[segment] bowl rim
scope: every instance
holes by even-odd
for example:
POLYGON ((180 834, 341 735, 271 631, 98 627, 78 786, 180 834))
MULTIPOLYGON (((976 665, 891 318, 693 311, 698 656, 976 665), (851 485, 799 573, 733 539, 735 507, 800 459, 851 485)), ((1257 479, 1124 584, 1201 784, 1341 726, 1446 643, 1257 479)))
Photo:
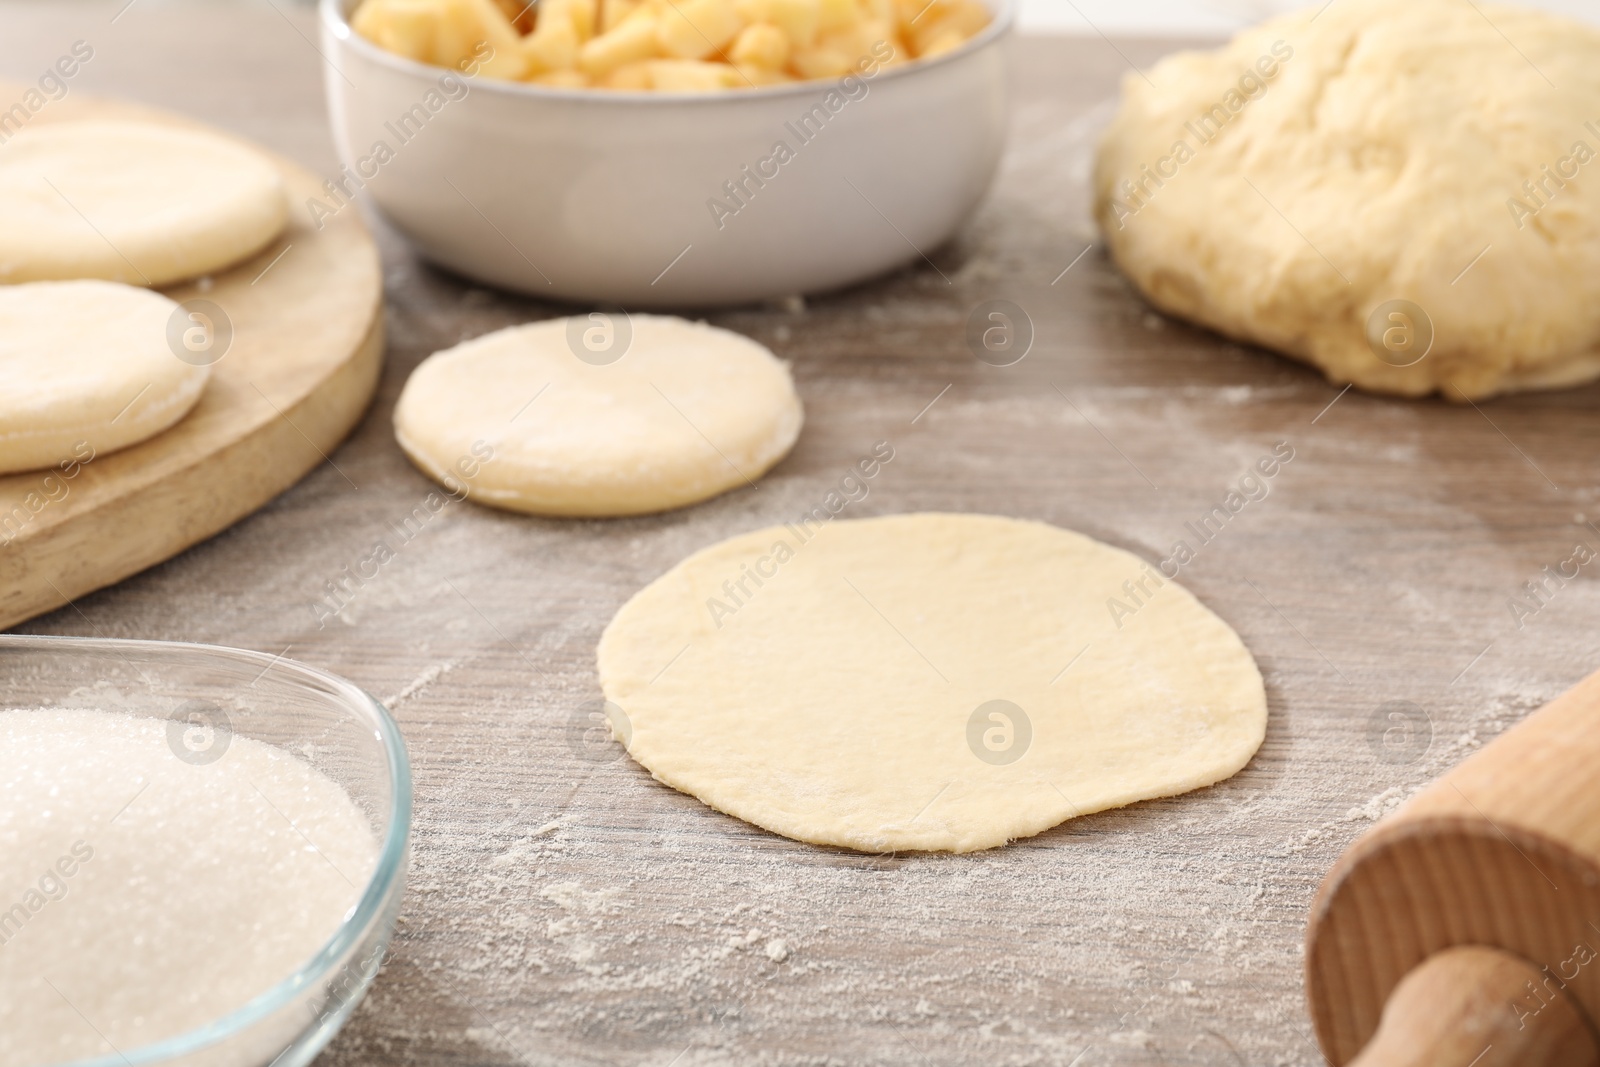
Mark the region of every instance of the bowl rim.
POLYGON ((336 675, 296 660, 250 650, 203 643, 67 636, 0 634, 0 653, 19 649, 166 653, 180 651, 260 666, 263 673, 277 668, 331 687, 341 702, 372 730, 382 746, 391 787, 387 829, 372 873, 352 909, 327 941, 292 973, 233 1010, 198 1027, 161 1040, 106 1056, 68 1061, 59 1067, 142 1067, 188 1055, 243 1032, 276 1013, 328 975, 381 916, 392 894, 403 888, 413 809, 413 785, 404 737, 387 709, 363 689, 336 675))
MULTIPOLYGON (((835 78, 807 79, 788 84, 742 88, 724 92, 681 92, 554 87, 496 78, 473 76, 473 89, 513 98, 598 104, 627 103, 656 105, 689 104, 702 107, 731 106, 739 103, 789 98, 825 92, 851 74, 835 78)), ((433 78, 460 72, 414 60, 385 50, 353 29, 344 10, 353 6, 360 0, 318 0, 319 21, 323 30, 345 48, 403 74, 433 78)), ((998 41, 1013 29, 1020 0, 980 0, 992 11, 990 23, 955 49, 928 59, 916 59, 863 78, 867 83, 913 77, 956 62, 998 41)), ((345 74, 326 53, 324 63, 342 78, 345 74)), ((332 86, 333 76, 324 70, 324 79, 332 86)))

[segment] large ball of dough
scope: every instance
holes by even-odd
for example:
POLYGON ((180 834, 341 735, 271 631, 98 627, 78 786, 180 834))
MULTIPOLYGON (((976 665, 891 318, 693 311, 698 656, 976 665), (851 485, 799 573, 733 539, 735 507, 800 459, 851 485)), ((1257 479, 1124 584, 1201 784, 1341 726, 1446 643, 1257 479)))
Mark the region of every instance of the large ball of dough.
POLYGON ((5 142, 0 152, 0 282, 96 278, 154 287, 220 270, 261 250, 283 230, 288 215, 284 185, 277 168, 257 150, 207 132, 144 123, 86 121, 32 125, 5 142))
POLYGON ((542 515, 601 517, 641 514, 682 507, 752 483, 786 455, 798 437, 804 414, 787 366, 763 346, 739 334, 673 316, 595 314, 507 328, 428 357, 409 378, 393 414, 397 440, 415 464, 448 488, 489 505, 542 515))
POLYGON ((98 280, 0 286, 0 474, 49 467, 71 457, 83 458, 79 445, 86 444, 95 455, 108 453, 150 438, 182 419, 198 402, 211 372, 209 366, 194 366, 173 354, 168 331, 179 306, 165 296, 138 288, 98 280))
POLYGON ((1339 0, 1250 30, 1216 53, 1181 53, 1124 80, 1124 101, 1103 142, 1095 173, 1096 215, 1118 264, 1159 308, 1313 363, 1337 383, 1412 396, 1438 391, 1455 398, 1579 383, 1600 375, 1600 31, 1533 11, 1462 0, 1339 0), (1415 306, 1392 319, 1394 300, 1415 306))

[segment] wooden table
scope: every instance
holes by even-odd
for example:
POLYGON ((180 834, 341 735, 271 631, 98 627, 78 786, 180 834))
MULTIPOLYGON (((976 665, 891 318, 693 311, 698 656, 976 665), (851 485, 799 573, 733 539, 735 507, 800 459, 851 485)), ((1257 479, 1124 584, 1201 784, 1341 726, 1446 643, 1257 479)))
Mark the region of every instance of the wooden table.
MULTIPOLYGON (((347 676, 388 702, 409 738, 418 794, 412 882, 397 946, 372 994, 323 1062, 657 1065, 1292 1064, 1319 1062, 1302 1007, 1300 944, 1307 901, 1333 858, 1371 819, 1600 662, 1600 595, 1589 569, 1519 628, 1507 600, 1581 541, 1599 549, 1597 388, 1463 406, 1345 394, 1305 368, 1151 314, 1091 244, 1085 184, 1094 142, 1127 61, 1143 65, 1171 45, 1086 38, 1022 41, 1011 149, 995 192, 954 244, 875 284, 806 303, 710 315, 791 359, 810 419, 796 452, 756 488, 669 516, 614 522, 549 522, 453 504, 404 545, 335 622, 318 627, 317 601, 431 492, 394 444, 388 419, 402 382, 423 356, 466 337, 563 310, 478 289, 422 265, 385 233, 390 351, 377 404, 352 438, 319 470, 253 518, 167 564, 21 628, 28 631, 197 640, 282 652, 347 676), (631 593, 689 552, 733 533, 799 515, 880 438, 897 452, 853 515, 936 509, 1020 514, 1077 529, 1155 560, 1275 442, 1290 442, 1296 458, 1184 571, 1185 584, 1243 634, 1266 675, 1272 714, 1265 748, 1241 775, 1208 791, 1081 819, 1031 840, 975 856, 868 856, 807 847, 757 831, 669 790, 585 732, 598 695, 592 660, 601 627, 631 593), (977 362, 962 339, 970 310, 991 297, 1021 304, 1038 334, 1028 358, 1004 369, 977 362)), ((326 173, 332 170, 310 11, 283 4, 181 6, 100 4, 0 6, 0 77, 31 79, 80 37, 97 49, 72 91, 114 93, 182 110, 247 134, 326 173)))

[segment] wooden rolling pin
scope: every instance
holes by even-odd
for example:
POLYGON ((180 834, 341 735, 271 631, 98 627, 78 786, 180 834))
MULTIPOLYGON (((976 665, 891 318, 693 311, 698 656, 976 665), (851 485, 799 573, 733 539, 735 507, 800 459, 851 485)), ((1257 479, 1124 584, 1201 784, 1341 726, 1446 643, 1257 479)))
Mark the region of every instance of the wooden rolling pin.
POLYGON ((1313 905, 1308 926, 1306 964, 1309 1007, 1324 1054, 1335 1067, 1600 1067, 1600 797, 1600 677, 1597 672, 1454 769, 1354 843, 1331 870, 1313 905))

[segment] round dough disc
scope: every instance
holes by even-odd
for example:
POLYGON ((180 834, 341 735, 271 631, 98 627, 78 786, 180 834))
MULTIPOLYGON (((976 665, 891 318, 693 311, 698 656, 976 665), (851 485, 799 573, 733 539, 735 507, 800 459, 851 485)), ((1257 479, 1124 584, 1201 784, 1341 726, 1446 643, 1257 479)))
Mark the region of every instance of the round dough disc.
POLYGON ((693 555, 640 592, 617 613, 598 645, 599 674, 613 723, 632 756, 662 781, 727 813, 797 840, 871 851, 984 849, 1038 833, 1071 817, 1214 784, 1243 768, 1264 738, 1266 706, 1262 676, 1237 635, 1193 596, 1126 552, 1042 523, 979 515, 915 514, 856 521, 774 527, 733 538, 693 555), (1109 599, 1130 603, 1130 582, 1137 611, 1113 621, 1109 599))
POLYGON ((224 137, 188 129, 133 122, 84 121, 31 125, 7 141, 0 153, 0 281, 11 283, 42 280, 96 278, 146 286, 159 286, 220 270, 261 250, 283 230, 288 215, 285 188, 278 170, 261 153, 224 137))
POLYGON ((1117 263, 1156 306, 1311 363, 1333 380, 1387 393, 1476 399, 1502 391, 1571 385, 1600 376, 1600 62, 1600 29, 1524 8, 1454 0, 1338 0, 1252 28, 1219 52, 1183 52, 1123 81, 1123 102, 1103 141, 1095 173, 1096 215, 1117 263))
POLYGON ((49 467, 71 458, 84 459, 80 446, 85 444, 100 456, 150 438, 182 419, 198 403, 211 369, 183 362, 169 349, 168 326, 179 305, 159 293, 109 282, 76 281, 0 286, 0 474, 49 467))
POLYGON ((514 326, 432 355, 411 374, 394 412, 396 437, 415 464, 446 487, 493 506, 542 515, 603 517, 642 514, 685 506, 754 482, 788 453, 798 436, 804 415, 787 366, 764 347, 737 333, 669 316, 597 315, 514 326))

